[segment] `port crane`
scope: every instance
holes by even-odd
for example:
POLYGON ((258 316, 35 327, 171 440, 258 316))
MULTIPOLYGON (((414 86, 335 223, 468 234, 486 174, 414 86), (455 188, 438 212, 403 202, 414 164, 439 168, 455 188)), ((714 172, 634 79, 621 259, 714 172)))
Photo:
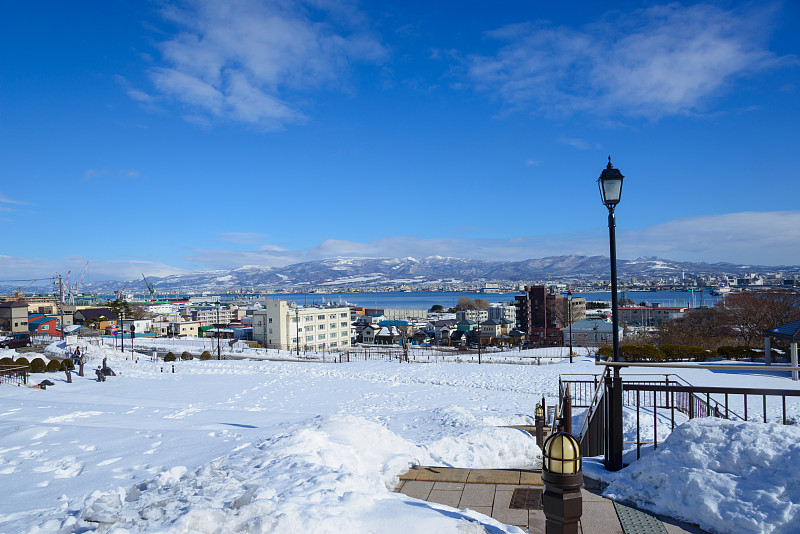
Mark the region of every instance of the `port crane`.
POLYGON ((150 285, 146 278, 144 274, 142 273, 143 280, 149 291, 150 297, 150 301, 153 302, 155 301, 155 295, 156 293, 154 287, 150 285))

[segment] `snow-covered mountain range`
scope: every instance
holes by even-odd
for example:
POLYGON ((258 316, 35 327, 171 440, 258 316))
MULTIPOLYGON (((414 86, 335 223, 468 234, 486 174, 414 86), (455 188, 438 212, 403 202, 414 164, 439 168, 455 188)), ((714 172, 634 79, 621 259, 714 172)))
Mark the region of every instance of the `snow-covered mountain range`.
MULTIPOLYGON (((609 257, 568 255, 518 261, 494 261, 434 256, 420 259, 410 258, 335 258, 304 262, 281 267, 266 267, 250 265, 228 270, 215 270, 147 279, 158 290, 205 291, 219 291, 238 288, 271 289, 305 286, 317 288, 351 286, 369 287, 404 284, 413 285, 463 283, 487 281, 605 280, 609 278, 609 257)), ((750 272, 800 272, 800 266, 774 267, 720 263, 704 263, 682 262, 653 257, 644 257, 633 260, 618 259, 618 272, 620 279, 635 277, 642 280, 698 275, 740 274, 750 272)), ((118 290, 125 282, 98 281, 84 284, 83 290, 92 291, 104 286, 106 291, 118 290)), ((129 282, 126 290, 141 293, 146 292, 145 283, 140 279, 129 282)))

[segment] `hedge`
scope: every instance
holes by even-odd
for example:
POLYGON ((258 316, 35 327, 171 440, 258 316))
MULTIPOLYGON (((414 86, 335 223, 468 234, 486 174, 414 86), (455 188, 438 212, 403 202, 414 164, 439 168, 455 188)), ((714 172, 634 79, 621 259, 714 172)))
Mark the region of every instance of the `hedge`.
POLYGON ((717 353, 723 358, 737 360, 750 359, 761 355, 760 351, 749 347, 739 346, 722 346, 717 349, 717 353))
POLYGON ((57 372, 61 370, 61 362, 57 360, 54 359, 50 359, 46 366, 46 370, 49 372, 57 372))

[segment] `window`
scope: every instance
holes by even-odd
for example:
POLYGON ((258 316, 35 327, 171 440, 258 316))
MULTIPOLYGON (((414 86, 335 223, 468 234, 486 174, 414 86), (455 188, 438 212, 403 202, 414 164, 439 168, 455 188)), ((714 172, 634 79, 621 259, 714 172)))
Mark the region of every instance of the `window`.
POLYGON ((329 336, 330 338, 334 338, 338 336, 337 335, 334 331, 333 333, 330 333, 329 336))
POLYGON ((273 318, 269 317, 271 318, 268 318, 268 322, 270 325, 273 321, 273 318))
POLYGON ((336 318, 336 314, 329 314, 328 317, 328 319, 334 319, 336 318))
POLYGON ((319 334, 318 337, 318 339, 322 340, 326 338, 326 335, 324 334, 319 334))
POLYGON ((340 325, 341 328, 345 328, 348 327, 348 323, 346 322, 341 322, 340 325))
POLYGON ((323 330, 325 329, 325 325, 323 324, 319 324, 318 327, 319 330, 323 330))
POLYGON ((270 334, 274 333, 272 331, 272 329, 270 326, 269 330, 269 334, 270 334))
POLYGON ((312 335, 308 335, 310 336, 306 336, 306 341, 312 341, 314 340, 314 336, 312 335))
POLYGON ((337 347, 337 342, 331 342, 330 345, 330 347, 337 347))
POLYGON ((330 323, 329 325, 329 329, 336 329, 336 323, 330 323))
POLYGON ((325 315, 323 313, 322 315, 318 315, 317 318, 319 320, 323 320, 325 319, 325 315))
POLYGON ((311 331, 313 330, 313 326, 308 325, 304 327, 304 330, 307 331, 311 331))
POLYGON ((49 325, 45 325, 47 324, 43 325, 42 326, 42 330, 49 330, 49 325))
POLYGON ((343 318, 344 318, 348 317, 348 313, 346 312, 342 312, 341 314, 340 312, 340 317, 343 318))
POLYGON ((344 346, 348 345, 348 341, 344 340, 342 342, 341 340, 341 345, 344 346))
POLYGON ((296 338, 292 338, 291 342, 293 343, 297 343, 297 338, 295 337, 296 338))
POLYGON ((314 320, 313 316, 309 315, 306 315, 308 316, 305 316, 305 322, 310 322, 314 320))

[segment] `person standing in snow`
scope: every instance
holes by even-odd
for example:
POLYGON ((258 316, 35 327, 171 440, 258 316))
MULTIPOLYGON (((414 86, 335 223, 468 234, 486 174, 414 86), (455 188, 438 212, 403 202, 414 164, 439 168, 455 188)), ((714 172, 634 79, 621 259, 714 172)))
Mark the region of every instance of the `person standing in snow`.
POLYGON ((99 382, 105 381, 105 375, 104 375, 100 366, 98 366, 96 370, 97 380, 99 382))
POLYGON ((78 346, 76 348, 73 354, 73 363, 77 365, 78 362, 81 356, 81 352, 78 346))

